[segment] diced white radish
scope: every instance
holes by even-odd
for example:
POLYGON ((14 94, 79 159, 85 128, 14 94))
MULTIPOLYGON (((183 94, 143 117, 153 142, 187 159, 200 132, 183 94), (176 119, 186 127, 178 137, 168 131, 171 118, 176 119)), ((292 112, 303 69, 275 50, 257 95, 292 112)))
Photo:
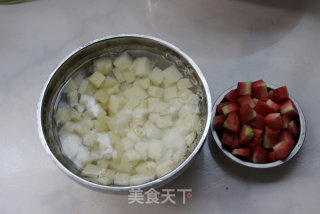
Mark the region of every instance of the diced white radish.
POLYGON ((125 104, 125 99, 122 97, 118 95, 112 95, 110 98, 108 107, 109 111, 113 114, 117 113, 125 104))
POLYGON ((61 128, 60 130, 63 130, 61 131, 72 133, 74 130, 74 123, 70 121, 68 121, 65 123, 64 124, 61 128))
POLYGON ((148 156, 148 144, 146 143, 140 142, 136 144, 135 143, 135 147, 134 145, 136 152, 138 152, 140 156, 140 157, 142 160, 146 160, 148 156))
POLYGON ((69 120, 70 120, 69 111, 68 109, 64 108, 58 108, 57 112, 55 114, 55 119, 57 123, 64 123, 69 120))
POLYGON ((89 129, 93 128, 94 124, 93 120, 92 120, 88 118, 82 118, 84 119, 77 123, 87 128, 88 129, 89 129))
POLYGON ((163 146, 161 141, 153 139, 148 145, 148 157, 152 159, 158 159, 162 156, 163 150, 163 146))
POLYGON ((184 140, 186 144, 186 145, 190 146, 194 141, 196 137, 196 133, 194 132, 192 132, 186 136, 184 140))
POLYGON ((171 83, 166 79, 164 79, 161 85, 161 87, 166 88, 168 88, 174 85, 171 83))
POLYGON ((88 84, 84 93, 85 94, 91 96, 93 96, 97 89, 92 83, 88 82, 88 84))
POLYGON ((123 151, 127 151, 133 149, 134 145, 132 141, 131 140, 127 138, 123 138, 121 141, 123 151))
POLYGON ((185 118, 190 115, 195 114, 197 113, 197 109, 196 106, 187 104, 183 106, 182 106, 179 112, 179 118, 183 119, 184 118, 185 118))
POLYGON ((99 144, 102 157, 102 158, 107 159, 108 159, 112 158, 113 148, 112 148, 110 140, 109 135, 108 133, 98 133, 97 136, 97 140, 96 140, 99 144))
POLYGON ((115 133, 111 132, 109 132, 110 142, 112 145, 113 145, 121 141, 121 139, 119 135, 115 133))
POLYGON ((83 146, 80 146, 78 152, 78 153, 74 161, 78 167, 78 168, 82 168, 90 159, 90 152, 88 148, 83 146))
POLYGON ((119 68, 114 68, 113 71, 113 73, 118 82, 120 83, 125 81, 125 77, 124 76, 123 70, 122 70, 119 68))
POLYGON ((148 97, 147 100, 148 107, 154 104, 157 104, 161 102, 161 99, 160 98, 152 97, 148 97))
POLYGON ((101 88, 110 88, 120 83, 114 78, 110 76, 107 76, 103 82, 102 81, 101 88))
POLYGON ((132 117, 132 111, 128 109, 124 109, 122 110, 116 114, 113 118, 108 121, 108 124, 111 130, 114 130, 119 131, 124 128, 127 128, 130 121, 131 121, 132 117))
POLYGON ((126 133, 126 135, 132 142, 136 143, 141 141, 141 137, 139 137, 133 127, 135 126, 130 124, 132 128, 126 133))
POLYGON ((130 150, 125 153, 125 154, 128 160, 133 161, 141 160, 141 156, 140 155, 137 151, 133 150, 130 150))
POLYGON ((174 98, 178 97, 177 96, 177 89, 175 85, 164 89, 164 99, 166 100, 174 98))
POLYGON ((88 86, 89 82, 87 80, 83 80, 80 85, 78 91, 80 94, 86 93, 85 92, 88 86))
POLYGON ((130 185, 137 185, 141 184, 146 183, 154 179, 154 175, 142 174, 134 174, 136 175, 132 175, 130 178, 130 185))
POLYGON ((104 171, 105 171, 102 167, 92 164, 87 164, 82 171, 82 174, 86 176, 96 178, 104 171))
POLYGON ((154 126, 151 122, 147 122, 145 125, 144 129, 145 129, 146 136, 150 139, 159 139, 161 138, 163 134, 162 135, 162 130, 154 126))
POLYGON ((91 128, 93 127, 94 123, 91 119, 87 118, 84 118, 84 119, 76 123, 75 123, 74 127, 74 131, 78 134, 82 136, 83 136, 90 131, 91 128))
POLYGON ((183 147, 179 149, 173 154, 172 161, 174 161, 176 163, 181 163, 186 157, 185 158, 186 153, 186 149, 187 148, 183 147))
POLYGON ((179 102, 183 104, 188 104, 186 103, 190 104, 190 96, 194 93, 188 89, 184 89, 182 90, 181 90, 178 92, 179 102))
POLYGON ((177 81, 177 86, 179 90, 188 89, 192 87, 192 85, 189 79, 188 78, 184 78, 177 81))
POLYGON ((140 77, 144 77, 148 76, 152 69, 152 64, 150 60, 146 57, 142 57, 135 59, 131 69, 132 69, 136 76, 140 77))
POLYGON ((135 97, 137 99, 144 99, 149 96, 148 95, 141 87, 137 85, 133 85, 131 88, 127 89, 124 93, 124 98, 125 96, 128 100, 129 99, 133 97, 135 97))
POLYGON ((79 103, 85 106, 86 106, 87 110, 88 109, 92 106, 96 104, 95 98, 91 96, 84 94, 83 93, 80 97, 80 99, 79 103))
POLYGON ((70 79, 66 84, 63 90, 63 92, 68 93, 70 92, 78 89, 78 86, 74 80, 70 79))
POLYGON ((90 131, 86 133, 83 137, 83 144, 86 146, 93 146, 93 143, 94 145, 96 139, 96 135, 94 131, 90 131))
POLYGON ((73 79, 77 86, 80 87, 81 84, 84 79, 83 75, 79 74, 73 79))
POLYGON ((156 169, 156 173, 157 177, 161 177, 167 174, 171 171, 172 171, 172 169, 174 165, 174 163, 172 161, 168 160, 166 161, 165 161, 159 164, 156 169))
POLYGON ((135 81, 136 78, 135 77, 133 73, 128 69, 127 69, 123 71, 123 76, 125 80, 127 83, 131 83, 135 81))
POLYGON ((79 102, 75 107, 75 108, 79 113, 83 113, 85 109, 85 106, 83 104, 79 104, 79 102))
POLYGON ((88 109, 88 113, 89 112, 95 117, 104 116, 106 115, 106 111, 99 105, 101 104, 96 104, 92 106, 88 109))
POLYGON ((161 98, 163 97, 164 89, 159 87, 154 86, 150 86, 148 89, 148 92, 150 96, 161 98))
POLYGON ((149 115, 149 120, 155 124, 158 128, 162 128, 162 129, 170 127, 174 124, 173 123, 172 119, 170 115, 166 116, 160 116, 160 115, 156 113, 153 113, 149 115))
POLYGON ((100 58, 93 61, 95 70, 100 72, 101 73, 106 75, 107 74, 112 70, 112 62, 110 58, 104 57, 102 58, 100 58))
POLYGON ((162 83, 163 79, 163 74, 162 70, 157 67, 155 67, 152 71, 150 75, 149 76, 150 80, 153 85, 158 86, 162 83))
POLYGON ((107 93, 109 96, 109 97, 114 94, 119 94, 120 89, 119 88, 119 84, 118 84, 110 88, 108 88, 106 89, 107 93))
POLYGON ((67 157, 71 159, 75 157, 77 155, 79 148, 81 145, 82 139, 77 135, 73 134, 69 134, 63 139, 61 143, 62 147, 62 149, 64 153, 67 157))
POLYGON ((109 98, 108 89, 100 89, 94 94, 94 98, 104 104, 108 101, 109 98))
POLYGON ((71 107, 75 107, 73 106, 77 105, 78 101, 78 91, 76 90, 69 92, 67 95, 68 102, 71 107))
POLYGON ((91 82, 95 87, 99 88, 103 81, 104 81, 105 77, 104 75, 99 72, 95 72, 88 78, 89 82, 91 82))
POLYGON ((163 71, 164 80, 165 79, 170 84, 172 84, 176 82, 183 77, 182 75, 175 66, 171 66, 167 68, 163 71))
POLYGON ((123 82, 122 82, 119 87, 119 91, 121 92, 118 92, 123 94, 123 91, 124 93, 127 89, 131 88, 132 84, 131 83, 123 82))
POLYGON ((140 174, 154 174, 155 172, 155 168, 156 170, 157 164, 155 162, 151 161, 147 161, 140 163, 135 169, 136 172, 140 174))
POLYGON ((193 115, 188 115, 184 120, 184 126, 188 128, 190 132, 193 131, 198 131, 199 128, 200 130, 200 119, 198 115, 192 114, 193 115))
POLYGON ((115 174, 114 179, 114 184, 117 185, 122 186, 126 186, 130 184, 130 175, 127 173, 121 173, 119 172, 115 174))
POLYGON ((80 113, 76 110, 73 108, 72 107, 69 111, 69 115, 71 120, 76 121, 81 119, 81 113, 80 113))
POLYGON ((133 109, 139 104, 139 100, 137 98, 133 97, 129 98, 127 102, 125 107, 132 110, 133 109))
POLYGON ((124 153, 121 157, 120 164, 118 170, 118 171, 127 173, 131 174, 132 172, 133 174, 134 168, 139 161, 137 160, 132 161, 131 159, 130 161, 124 153))
POLYGON ((58 109, 55 115, 56 122, 60 124, 59 133, 63 151, 75 164, 79 168, 85 167, 82 174, 95 182, 105 185, 138 185, 152 180, 156 177, 160 177, 168 173, 175 167, 184 160, 188 150, 191 150, 197 135, 201 128, 199 114, 199 96, 189 89, 193 87, 191 81, 183 76, 175 66, 171 66, 163 71, 157 67, 152 70, 152 63, 148 57, 142 57, 132 60, 128 53, 123 53, 114 62, 114 69, 110 58, 104 57, 96 59, 93 64, 95 72, 88 78, 80 74, 66 84, 64 90, 68 103, 58 109))
POLYGON ((114 60, 114 65, 118 68, 122 70, 126 69, 131 67, 132 63, 132 59, 131 58, 127 53, 123 53, 114 60))
POLYGON ((150 79, 148 78, 141 78, 143 79, 138 79, 137 82, 140 87, 144 89, 148 89, 150 85, 150 79))
POLYGON ((104 185, 109 185, 113 183, 114 179, 114 177, 116 173, 115 171, 110 169, 107 169, 103 171, 99 176, 97 180, 100 183, 104 185))
POLYGON ((115 158, 111 159, 109 163, 109 168, 116 171, 117 172, 121 171, 121 165, 120 167, 121 158, 123 154, 119 152, 118 151, 119 155, 115 158))
POLYGON ((98 132, 105 132, 109 130, 108 123, 109 118, 106 116, 100 116, 97 118, 98 119, 94 121, 94 127, 97 133, 98 132))
POLYGON ((102 159, 97 161, 97 165, 101 167, 106 169, 109 165, 109 160, 107 159, 102 159))
POLYGON ((170 114, 170 106, 165 102, 159 101, 161 102, 156 103, 155 101, 155 103, 151 103, 149 102, 148 108, 149 112, 154 113, 152 112, 159 113, 161 115, 166 115, 170 114))

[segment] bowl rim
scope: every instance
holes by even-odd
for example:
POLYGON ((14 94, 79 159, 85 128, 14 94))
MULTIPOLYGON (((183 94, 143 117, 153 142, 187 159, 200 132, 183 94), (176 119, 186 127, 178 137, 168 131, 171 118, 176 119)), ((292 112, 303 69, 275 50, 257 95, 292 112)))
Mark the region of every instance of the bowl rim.
POLYGON ((209 130, 212 116, 212 101, 209 86, 203 74, 197 64, 184 52, 174 45, 161 39, 155 37, 138 34, 118 34, 104 37, 93 40, 81 46, 73 51, 61 60, 51 73, 43 86, 37 106, 37 118, 38 132, 41 142, 47 153, 55 163, 64 173, 77 182, 91 189, 106 192, 126 192, 133 189, 156 188, 169 182, 181 174, 191 163, 195 156, 200 150, 204 143, 209 130), (168 48, 176 52, 190 64, 197 74, 203 86, 207 103, 206 107, 207 111, 207 117, 201 137, 198 142, 197 145, 185 160, 173 170, 167 174, 154 180, 143 184, 130 186, 109 186, 96 183, 85 179, 73 173, 60 162, 52 151, 47 143, 42 127, 41 116, 43 100, 46 94, 48 86, 54 75, 60 68, 63 64, 67 62, 69 58, 86 48, 99 42, 112 39, 118 39, 120 38, 136 38, 150 40, 168 48))
MULTIPOLYGON (((211 122, 211 123, 210 127, 214 140, 216 144, 223 153, 230 159, 234 162, 241 165, 252 168, 271 168, 279 166, 287 162, 295 156, 301 148, 304 142, 305 137, 306 133, 306 127, 305 118, 301 108, 292 96, 289 93, 289 97, 292 101, 297 109, 299 116, 300 127, 299 138, 291 152, 288 157, 284 160, 279 160, 274 162, 262 164, 254 163, 242 160, 233 155, 229 151, 224 148, 216 132, 213 127, 213 123, 211 122)), ((213 120, 214 116, 216 115, 216 111, 217 105, 221 103, 227 93, 237 88, 237 83, 224 91, 216 100, 213 105, 212 116, 212 117, 211 121, 213 120)), ((279 87, 276 86, 271 84, 266 83, 267 87, 273 89, 273 90, 279 87)))

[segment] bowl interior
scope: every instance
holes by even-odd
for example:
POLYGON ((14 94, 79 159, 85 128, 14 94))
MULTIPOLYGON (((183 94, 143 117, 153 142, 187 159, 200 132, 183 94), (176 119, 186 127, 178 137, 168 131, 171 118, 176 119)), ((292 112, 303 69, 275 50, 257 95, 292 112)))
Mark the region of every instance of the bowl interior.
MULTIPOLYGON (((116 37, 106 38, 94 41, 78 49, 68 56, 63 61, 55 70, 51 75, 44 89, 40 103, 40 111, 39 111, 41 130, 48 152, 52 154, 58 165, 68 171, 69 175, 75 175, 82 181, 80 173, 72 162, 66 157, 62 153, 56 125, 54 119, 54 112, 58 104, 59 94, 64 85, 75 73, 80 66, 98 57, 107 56, 113 58, 125 51, 142 51, 141 54, 145 56, 146 51, 152 54, 165 59, 173 63, 200 89, 198 94, 201 99, 199 108, 202 122, 202 134, 209 128, 210 118, 211 99, 206 82, 199 69, 190 58, 189 58, 178 49, 166 42, 150 38, 131 36, 120 36, 116 37)), ((155 183, 160 182, 178 172, 183 166, 187 164, 190 160, 200 148, 203 143, 205 136, 202 135, 197 137, 194 151, 189 156, 183 163, 170 173, 161 178, 149 183, 155 183)))
MULTIPOLYGON (((290 94, 290 91, 289 93, 289 97, 297 108, 299 115, 297 122, 298 122, 299 132, 299 136, 297 137, 297 141, 294 147, 291 152, 285 160, 279 160, 274 162, 263 164, 259 164, 253 163, 240 159, 237 157, 233 155, 226 149, 224 147, 217 132, 213 129, 213 125, 211 122, 211 131, 213 135, 215 141, 217 145, 224 154, 233 161, 237 163, 248 167, 255 168, 269 168, 278 166, 286 162, 292 158, 300 149, 304 141, 306 129, 305 131, 305 119, 302 111, 299 105, 298 104, 290 94)), ((224 96, 229 92, 237 88, 237 85, 234 85, 222 93, 217 99, 214 104, 213 109, 212 116, 214 117, 216 114, 216 109, 217 105, 221 103, 224 99, 224 96)), ((271 89, 275 89, 278 87, 270 84, 267 84, 268 90, 271 89)))

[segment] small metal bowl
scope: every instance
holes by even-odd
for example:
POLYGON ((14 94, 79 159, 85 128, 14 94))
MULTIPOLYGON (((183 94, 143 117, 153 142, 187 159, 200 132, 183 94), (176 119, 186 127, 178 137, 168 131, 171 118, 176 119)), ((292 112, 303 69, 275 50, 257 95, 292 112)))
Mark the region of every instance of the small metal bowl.
MULTIPOLYGON (((302 111, 300 107, 297 102, 293 99, 293 97, 289 95, 289 97, 297 108, 299 115, 299 127, 300 129, 299 136, 298 140, 295 145, 291 152, 285 160, 279 160, 274 162, 263 164, 258 164, 242 160, 235 156, 226 149, 223 146, 219 137, 217 133, 213 128, 213 123, 211 123, 211 130, 214 140, 215 141, 217 145, 224 154, 233 161, 241 165, 252 168, 270 168, 275 167, 281 165, 285 163, 295 156, 300 149, 304 142, 306 131, 305 119, 302 111)), ((216 111, 217 105, 221 103, 223 100, 225 95, 232 90, 236 89, 238 85, 235 85, 223 92, 217 99, 214 104, 212 113, 213 117, 216 115, 216 111)), ((277 87, 273 85, 269 84, 267 84, 268 89, 276 89, 277 87)))
POLYGON ((116 192, 127 191, 134 188, 156 188, 169 182, 182 173, 191 163, 195 156, 202 147, 209 129, 211 118, 211 113, 212 105, 210 92, 206 81, 202 73, 199 68, 192 59, 179 49, 172 44, 156 38, 147 36, 132 34, 125 34, 121 35, 111 36, 92 41, 77 49, 65 58, 54 70, 45 84, 39 101, 37 114, 38 120, 38 130, 43 145, 50 156, 60 169, 75 181, 85 186, 95 190, 116 192), (201 134, 196 138, 195 147, 185 160, 171 172, 155 180, 144 184, 133 186, 107 186, 92 182, 84 179, 71 161, 62 154, 60 142, 54 127, 53 110, 55 107, 58 95, 63 86, 82 64, 106 54, 117 55, 128 50, 146 51, 161 57, 173 63, 189 78, 196 83, 200 89, 202 97, 199 107, 201 116, 203 123, 201 129, 201 134))

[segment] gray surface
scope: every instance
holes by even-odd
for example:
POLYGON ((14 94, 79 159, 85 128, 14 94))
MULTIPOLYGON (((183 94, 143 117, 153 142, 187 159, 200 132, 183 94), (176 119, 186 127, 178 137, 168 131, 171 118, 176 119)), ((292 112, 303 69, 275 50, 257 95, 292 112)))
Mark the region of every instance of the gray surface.
POLYGON ((192 213, 196 211, 206 213, 318 213, 320 185, 320 148, 319 144, 320 134, 319 98, 320 62, 320 1, 274 0, 194 0, 176 1, 130 0, 124 1, 40 0, 18 5, 0 6, 0 110, 2 118, 0 122, 1 137, 0 162, 0 213, 87 213, 91 211, 95 213, 147 213, 152 208, 152 213, 192 213), (41 89, 49 74, 62 59, 74 49, 91 40, 108 35, 120 33, 137 33, 155 36, 177 45, 196 61, 208 80, 213 100, 228 87, 240 80, 254 80, 262 78, 269 83, 277 85, 286 85, 303 110, 306 117, 307 132, 306 141, 298 156, 282 167, 264 171, 248 169, 235 165, 214 148, 212 156, 208 145, 213 142, 211 135, 193 165, 181 176, 165 188, 193 188, 193 196, 184 206, 179 202, 175 205, 167 203, 162 205, 128 205, 127 195, 113 195, 100 193, 89 190, 75 183, 60 171, 45 152, 38 137, 36 122, 36 106, 41 89))

